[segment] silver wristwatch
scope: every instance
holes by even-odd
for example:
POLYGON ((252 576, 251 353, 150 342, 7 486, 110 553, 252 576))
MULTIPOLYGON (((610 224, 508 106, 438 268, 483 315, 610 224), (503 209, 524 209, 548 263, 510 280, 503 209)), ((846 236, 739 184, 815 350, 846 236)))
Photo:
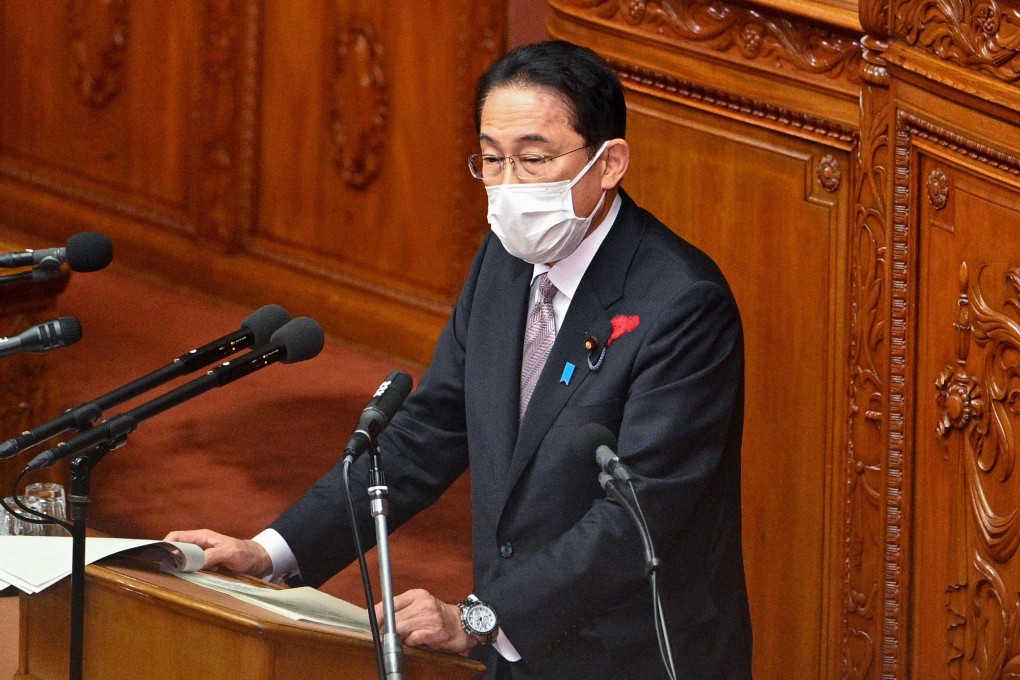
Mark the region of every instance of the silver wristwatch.
POLYGON ((461 614, 460 618, 462 626, 468 635, 480 638, 484 644, 490 644, 495 641, 498 633, 498 622, 496 614, 491 606, 481 601, 472 594, 459 604, 461 614))

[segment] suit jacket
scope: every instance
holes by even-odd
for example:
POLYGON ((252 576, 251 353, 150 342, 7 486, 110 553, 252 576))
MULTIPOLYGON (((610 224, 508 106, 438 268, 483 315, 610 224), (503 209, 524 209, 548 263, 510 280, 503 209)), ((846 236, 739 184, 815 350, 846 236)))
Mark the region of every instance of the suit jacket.
MULTIPOLYGON (((537 678, 665 678, 653 625, 653 609, 642 544, 631 517, 600 488, 593 451, 575 451, 572 443, 582 425, 599 422, 618 435, 618 454, 635 475, 633 483, 661 562, 657 579, 679 677, 686 680, 750 678, 751 633, 741 554, 740 452, 743 406, 743 344, 739 315, 730 290, 715 264, 624 195, 620 214, 579 284, 523 419, 518 426, 520 372, 532 266, 509 255, 491 234, 483 243, 422 382, 380 438, 389 492, 389 523, 394 528, 432 502, 468 467, 471 475, 475 595, 495 608, 502 629, 523 658, 509 665, 490 646, 475 650, 489 668, 488 677, 537 678), (633 317, 631 330, 610 341, 615 316, 633 317), (584 340, 597 337, 600 348, 589 354, 584 340), (562 379, 567 363, 574 367, 570 380, 562 379), (593 370, 602 348, 607 349, 597 370, 593 370)), ((296 554, 304 582, 317 586, 356 558, 336 467, 273 524, 296 554)), ((365 490, 367 459, 356 461, 351 476, 362 537, 371 545, 374 531, 365 490)))

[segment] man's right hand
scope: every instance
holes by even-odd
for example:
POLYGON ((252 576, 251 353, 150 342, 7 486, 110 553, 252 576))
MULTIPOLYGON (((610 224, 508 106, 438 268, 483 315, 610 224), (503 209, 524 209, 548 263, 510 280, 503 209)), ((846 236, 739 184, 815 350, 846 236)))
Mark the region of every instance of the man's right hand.
POLYGON ((267 577, 273 573, 273 565, 269 555, 262 546, 251 540, 243 540, 227 536, 205 529, 200 530, 172 531, 162 540, 195 544, 204 549, 205 561, 203 568, 222 566, 232 571, 260 578, 267 577))

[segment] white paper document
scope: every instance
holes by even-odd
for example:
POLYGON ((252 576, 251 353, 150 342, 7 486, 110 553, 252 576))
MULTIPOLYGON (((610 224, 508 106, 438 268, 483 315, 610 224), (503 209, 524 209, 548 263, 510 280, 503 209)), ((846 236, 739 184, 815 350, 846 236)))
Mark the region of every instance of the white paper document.
MULTIPOLYGON (((2 535, 0 539, 0 581, 14 586, 27 593, 39 592, 71 574, 72 568, 72 539, 68 537, 30 536, 16 536, 2 535)), ((176 569, 192 571, 200 569, 204 561, 204 554, 201 548, 192 544, 163 542, 155 540, 90 537, 85 540, 85 563, 90 564, 106 557, 127 551, 151 547, 162 548, 157 552, 165 560, 171 561, 176 569)))

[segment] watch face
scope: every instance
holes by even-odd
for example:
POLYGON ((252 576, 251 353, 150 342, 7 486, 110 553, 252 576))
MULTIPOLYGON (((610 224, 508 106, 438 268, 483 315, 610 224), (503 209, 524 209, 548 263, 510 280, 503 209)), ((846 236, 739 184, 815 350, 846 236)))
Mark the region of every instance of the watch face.
POLYGON ((476 604, 470 607, 466 614, 466 621, 470 628, 480 634, 486 634, 492 631, 496 626, 496 617, 494 611, 488 606, 476 604))

